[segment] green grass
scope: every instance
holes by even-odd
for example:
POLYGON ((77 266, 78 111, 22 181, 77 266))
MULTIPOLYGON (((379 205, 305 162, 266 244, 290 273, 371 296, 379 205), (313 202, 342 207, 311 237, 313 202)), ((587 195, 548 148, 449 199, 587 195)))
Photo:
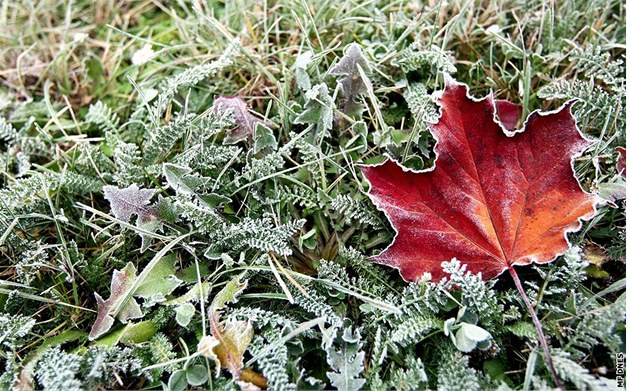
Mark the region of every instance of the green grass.
MULTIPOLYGON (((526 310, 508 275, 484 284, 473 276, 455 276, 447 285, 406 284, 394 269, 366 261, 391 243, 394 232, 384 216, 368 200, 360 163, 379 161, 386 152, 411 168, 430 168, 435 157, 427 123, 419 119, 435 110, 427 95, 443 88, 443 71, 468 84, 477 98, 490 93, 524 106, 523 118, 535 109, 553 109, 574 97, 577 126, 596 142, 574 164, 582 188, 605 196, 626 187, 615 167, 618 146, 625 146, 625 3, 620 1, 543 2, 539 1, 367 1, 211 1, 0 1, 0 161, 2 169, 0 196, 0 346, 1 390, 19 383, 46 390, 90 388, 160 389, 163 382, 175 390, 201 383, 206 388, 237 388, 234 368, 244 364, 241 379, 274 389, 289 388, 404 389, 541 388, 552 383, 526 310), (142 317, 119 321, 94 341, 87 337, 96 318, 95 292, 107 300, 114 271, 123 269, 130 262, 139 276, 118 310, 134 300, 142 306, 142 317), (360 98, 362 114, 345 113, 337 76, 329 74, 351 42, 359 43, 372 69, 360 77, 371 86, 360 98), (124 188, 132 184, 156 191, 148 214, 162 225, 145 225, 112 213, 102 189, 106 184, 124 188), (241 96, 261 123, 251 140, 227 147, 222 143, 234 119, 212 113, 216 96, 241 96), (492 337, 491 347, 462 354, 442 329, 455 318, 454 331, 465 322, 484 328, 492 337), (227 345, 230 333, 242 333, 235 341, 244 343, 217 377, 213 359, 198 352, 198 343, 212 336, 227 345), (313 86, 324 82, 329 92, 312 99, 298 85, 306 76, 313 86), (131 58, 147 44, 156 54, 144 64, 134 64, 131 58), (320 110, 314 121, 296 119, 308 106, 320 110), (164 163, 177 164, 183 171, 171 178, 164 175, 164 163), (301 69, 295 69, 298 55, 311 51, 313 56, 301 69), (331 127, 317 126, 326 113, 335 117, 331 127), (167 251, 176 258, 168 267, 158 262, 167 251), (175 191, 175 182, 190 188, 189 192, 175 191)), ((519 268, 527 293, 534 301, 566 388, 598 388, 614 377, 615 353, 625 351, 625 199, 599 208, 596 217, 569 238, 575 248, 552 264, 519 268)))

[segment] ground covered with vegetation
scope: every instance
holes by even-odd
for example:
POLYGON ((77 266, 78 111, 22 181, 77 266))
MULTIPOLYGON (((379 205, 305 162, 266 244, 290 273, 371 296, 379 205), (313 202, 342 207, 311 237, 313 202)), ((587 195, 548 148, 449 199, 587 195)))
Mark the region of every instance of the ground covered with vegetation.
POLYGON ((445 74, 468 85, 476 98, 489 94, 523 105, 523 119, 535 109, 555 109, 571 98, 578 127, 595 142, 575 162, 576 176, 584 189, 610 201, 570 237, 571 248, 553 263, 517 268, 543 326, 556 370, 566 389, 616 389, 616 353, 625 352, 625 177, 618 171, 616 147, 625 146, 625 1, 344 1, 340 0, 130 1, 2 1, 0 11, 0 389, 30 390, 141 389, 274 389, 408 390, 543 389, 555 387, 528 311, 508 274, 486 282, 455 259, 442 264, 448 277, 437 283, 403 281, 397 270, 367 260, 390 245, 395 233, 387 218, 370 202, 360 164, 382 162, 386 154, 412 169, 432 167, 435 142, 428 129, 440 116, 431 94, 444 88, 445 74))

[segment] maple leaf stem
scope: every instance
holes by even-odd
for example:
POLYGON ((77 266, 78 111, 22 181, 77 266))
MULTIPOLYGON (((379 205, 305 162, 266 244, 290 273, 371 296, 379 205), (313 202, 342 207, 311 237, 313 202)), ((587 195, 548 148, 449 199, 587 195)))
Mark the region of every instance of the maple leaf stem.
POLYGON ((519 293, 529 311, 531 317, 537 332, 545 360, 546 361, 555 384, 560 390, 564 391, 565 389, 556 372, 553 362, 542 327, 542 325, 538 317, 532 304, 526 294, 516 271, 511 264, 508 268, 509 272, 513 279, 519 293))

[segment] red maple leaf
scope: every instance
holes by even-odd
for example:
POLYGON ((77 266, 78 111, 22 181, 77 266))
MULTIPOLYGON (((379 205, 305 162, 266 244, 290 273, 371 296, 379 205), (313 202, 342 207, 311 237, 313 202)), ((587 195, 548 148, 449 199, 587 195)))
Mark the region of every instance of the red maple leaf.
POLYGON ((363 172, 370 185, 369 196, 379 209, 387 215, 397 233, 393 243, 379 255, 372 257, 374 261, 396 267, 407 281, 417 280, 427 271, 435 282, 445 276, 441 266, 442 261, 458 258, 473 273, 481 272, 484 280, 493 278, 515 265, 550 262, 568 249, 567 233, 579 230, 582 220, 593 217, 598 197, 582 190, 574 174, 571 161, 591 143, 580 134, 570 110, 571 102, 555 112, 543 113, 536 111, 528 117, 523 129, 512 131, 520 115, 520 107, 496 100, 490 95, 478 101, 468 96, 467 86, 450 80, 438 101, 441 106, 441 119, 430 130, 437 141, 435 166, 423 172, 411 172, 390 159, 380 166, 364 167, 363 172))

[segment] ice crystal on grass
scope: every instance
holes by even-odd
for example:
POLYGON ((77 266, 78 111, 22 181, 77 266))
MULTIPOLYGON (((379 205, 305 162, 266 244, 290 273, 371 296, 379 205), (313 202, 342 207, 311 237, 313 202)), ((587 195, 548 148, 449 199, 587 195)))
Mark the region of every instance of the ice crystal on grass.
POLYGON ((18 138, 18 133, 14 127, 4 118, 0 116, 0 138, 8 144, 12 144, 18 138))
POLYGON ((617 299, 616 301, 604 307, 590 310, 584 314, 581 320, 572 334, 569 346, 571 350, 577 357, 582 358, 586 355, 582 350, 573 347, 578 347, 588 351, 593 347, 602 344, 607 348, 611 354, 622 350, 623 341, 617 331, 617 325, 624 322, 626 318, 626 311, 624 299, 617 299))
POLYGON ((431 314, 415 313, 414 314, 404 317, 401 323, 398 324, 392 331, 390 335, 391 341, 404 347, 415 344, 419 341, 431 331, 441 328, 443 322, 431 314))
POLYGON ((419 390, 428 383, 428 379, 423 362, 418 358, 414 358, 408 355, 405 359, 404 366, 398 368, 392 373, 390 383, 390 389, 405 391, 419 390))
POLYGON ((166 109, 169 104, 171 104, 176 94, 182 89, 191 87, 196 85, 208 77, 216 75, 223 70, 231 66, 238 51, 239 43, 235 41, 229 43, 226 49, 216 61, 197 65, 188 68, 172 76, 164 81, 161 91, 152 107, 152 115, 155 117, 160 117, 166 109))
POLYGON ((88 385, 94 385, 101 384, 108 386, 118 377, 139 372, 142 366, 140 360, 132 355, 132 349, 127 347, 126 348, 101 346, 91 346, 81 357, 81 372, 85 374, 85 379, 88 385))
POLYGON ((45 245, 39 241, 35 242, 31 241, 26 243, 19 255, 19 260, 15 265, 15 270, 19 281, 29 286, 37 276, 39 270, 48 266, 50 261, 50 255, 45 245))
POLYGON ((12 210, 12 213, 28 213, 29 210, 36 210, 43 200, 40 196, 43 195, 45 190, 52 192, 63 190, 65 195, 83 195, 92 192, 99 192, 102 188, 102 183, 96 179, 72 172, 68 171, 63 173, 49 172, 34 175, 16 180, 11 184, 10 188, 5 188, 0 190, 0 199, 2 199, 2 203, 0 203, 0 210, 12 210))
POLYGON ((5 358, 4 356, 5 363, 2 374, 0 374, 0 389, 7 390, 11 390, 14 385, 19 381, 20 365, 16 361, 16 354, 7 352, 5 358))
POLYGON ((126 187, 135 184, 142 184, 144 179, 142 163, 142 159, 140 155, 140 150, 136 144, 132 143, 127 143, 120 141, 117 137, 110 133, 106 135, 109 143, 113 145, 113 158, 116 170, 112 178, 119 184, 117 185, 126 187))
POLYGON ((213 248, 228 248, 232 251, 238 251, 247 248, 253 248, 265 252, 272 251, 280 255, 291 255, 292 253, 290 242, 291 237, 303 226, 305 220, 299 220, 275 226, 270 218, 265 217, 261 219, 256 219, 246 218, 239 222, 234 224, 222 223, 222 229, 214 233, 213 238, 214 239, 213 248))
MULTIPOLYGON (((332 306, 326 303, 326 297, 317 291, 313 286, 302 283, 302 286, 306 293, 296 290, 291 290, 297 305, 309 313, 319 317, 323 317, 328 324, 338 326, 343 322, 332 306)), ((289 289, 293 289, 290 286, 289 289)))
POLYGON ((296 206, 306 209, 313 209, 317 208, 319 204, 315 193, 312 189, 301 186, 293 185, 279 185, 276 190, 276 193, 281 200, 285 200, 296 206))
POLYGON ((148 165, 154 163, 169 153, 175 144, 189 129, 192 126, 193 114, 188 115, 180 114, 171 120, 167 125, 157 126, 151 125, 148 130, 148 138, 143 146, 143 162, 148 165))
POLYGON ((331 200, 330 205, 332 209, 338 212, 341 216, 345 217, 347 223, 354 221, 377 228, 383 227, 383 223, 373 209, 361 202, 355 199, 350 194, 344 194, 336 197, 331 200))
POLYGON ((460 288, 462 293, 462 304, 478 316, 482 323, 498 322, 503 312, 503 307, 499 302, 492 287, 495 282, 484 282, 480 273, 473 274, 466 270, 466 265, 462 265, 460 261, 454 259, 449 262, 442 263, 445 272, 450 274, 447 286, 460 288))
MULTIPOLYGON (((174 359, 177 355, 173 345, 164 333, 156 333, 141 350, 139 354, 145 363, 145 367, 150 364, 161 363, 166 363, 174 359)), ((162 375, 164 371, 171 372, 175 371, 178 367, 177 364, 170 364, 168 365, 162 366, 149 370, 144 370, 143 372, 150 380, 157 379, 162 375)))
MULTIPOLYGON (((287 391, 296 390, 296 385, 291 382, 287 369, 289 353, 286 344, 279 344, 276 348, 269 350, 265 353, 257 360, 256 367, 260 370, 267 380, 269 388, 275 390, 283 390, 287 391)), ((258 356, 263 350, 276 342, 281 338, 281 334, 273 329, 260 336, 255 336, 249 349, 252 355, 258 356)))
POLYGON ((549 100, 559 100, 563 101, 574 98, 578 100, 574 112, 577 120, 584 127, 588 127, 585 130, 603 127, 606 123, 608 118, 612 119, 616 129, 623 129, 625 124, 625 117, 616 115, 616 113, 625 111, 625 95, 609 91, 596 84, 592 81, 578 80, 571 82, 562 79, 558 79, 542 87, 538 92, 538 97, 549 100))

